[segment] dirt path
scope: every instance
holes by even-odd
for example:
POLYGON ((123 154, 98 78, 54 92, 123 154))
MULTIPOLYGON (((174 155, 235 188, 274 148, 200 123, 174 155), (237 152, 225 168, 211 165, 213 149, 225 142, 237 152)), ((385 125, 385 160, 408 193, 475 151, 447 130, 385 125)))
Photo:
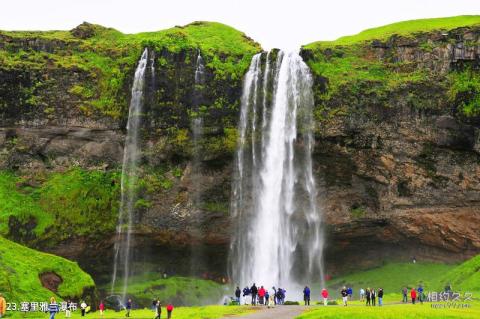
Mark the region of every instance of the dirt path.
POLYGON ((242 316, 229 317, 223 318, 226 319, 284 319, 292 319, 304 312, 308 308, 301 306, 280 306, 269 309, 265 307, 261 307, 262 309, 250 314, 242 316))

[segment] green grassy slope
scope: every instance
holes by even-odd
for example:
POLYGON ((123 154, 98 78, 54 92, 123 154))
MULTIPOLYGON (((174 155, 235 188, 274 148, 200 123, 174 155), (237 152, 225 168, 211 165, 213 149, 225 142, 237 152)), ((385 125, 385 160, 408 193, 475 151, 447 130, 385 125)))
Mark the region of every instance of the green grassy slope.
POLYGON ((474 291, 476 292, 480 292, 480 255, 479 255, 459 265, 448 272, 441 278, 443 283, 451 283, 452 289, 457 290, 470 292, 474 291))
POLYGON ((455 269, 455 265, 451 265, 431 263, 391 263, 384 266, 335 278, 327 282, 327 286, 331 289, 333 293, 337 293, 344 286, 351 286, 354 290, 356 296, 360 288, 365 288, 369 287, 378 289, 380 287, 384 288, 385 293, 401 293, 401 289, 405 286, 410 287, 417 287, 420 283, 424 286, 426 290, 433 290, 444 286, 442 280, 443 276, 448 272, 455 269))
POLYGON ((77 263, 69 261, 63 258, 48 254, 39 252, 12 242, 0 236, 0 290, 5 296, 7 300, 12 302, 33 301, 45 301, 55 294, 41 285, 39 275, 46 272, 54 272, 60 276, 63 280, 58 289, 56 296, 61 298, 72 297, 81 297, 85 288, 93 288, 95 285, 91 277, 80 269, 77 263))
MULTIPOLYGON (((195 278, 179 277, 170 277, 165 279, 161 278, 157 275, 151 274, 131 277, 128 289, 128 294, 132 296, 137 303, 149 306, 152 300, 158 298, 164 303, 169 302, 178 305, 194 305, 217 304, 227 292, 225 292, 226 287, 209 280, 204 280, 195 278)), ((122 288, 120 284, 116 289, 120 292, 122 288)), ((106 286, 105 289, 110 289, 110 286, 106 286)))
POLYGON ((480 25, 480 15, 465 15, 461 16, 457 16, 440 18, 420 19, 403 21, 365 30, 355 35, 345 36, 339 38, 333 41, 320 41, 309 44, 304 47, 311 48, 318 46, 326 46, 349 45, 355 44, 362 42, 374 40, 384 40, 393 35, 412 36, 417 33, 434 31, 438 30, 445 31, 461 27, 469 26, 480 25))

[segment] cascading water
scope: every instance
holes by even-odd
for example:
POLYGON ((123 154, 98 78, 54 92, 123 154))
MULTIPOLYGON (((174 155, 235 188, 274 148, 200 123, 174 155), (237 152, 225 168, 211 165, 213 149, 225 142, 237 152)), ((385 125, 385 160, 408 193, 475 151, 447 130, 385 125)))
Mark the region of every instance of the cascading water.
MULTIPOLYGON (((201 174, 201 153, 202 151, 201 142, 203 135, 203 118, 200 113, 201 112, 200 107, 203 101, 203 92, 205 81, 205 68, 203 59, 199 50, 197 57, 194 76, 194 87, 192 109, 194 115, 191 124, 193 139, 193 151, 192 170, 191 174, 192 178, 192 192, 191 192, 194 214, 193 222, 194 226, 192 230, 193 236, 200 239, 203 235, 201 227, 203 223, 201 211, 201 202, 199 189, 202 177, 201 174)), ((203 267, 204 256, 203 255, 203 247, 196 241, 191 246, 191 260, 190 271, 192 275, 199 274, 203 267)))
POLYGON ((324 281, 322 264, 323 240, 321 213, 317 205, 317 190, 313 174, 311 154, 313 147, 313 107, 312 78, 309 69, 298 54, 273 51, 266 54, 258 54, 254 56, 244 81, 239 128, 239 138, 234 176, 231 209, 234 227, 234 232, 231 244, 230 269, 234 284, 243 286, 255 283, 268 288, 275 286, 299 293, 301 285, 324 281))
MULTIPOLYGON (((119 278, 123 279, 121 302, 125 300, 130 272, 132 237, 131 235, 135 200, 136 200, 135 187, 138 176, 138 164, 140 156, 139 141, 139 133, 144 102, 145 75, 148 62, 148 49, 144 49, 135 72, 131 93, 131 97, 127 127, 127 134, 124 149, 121 183, 121 202, 118 222, 116 239, 114 247, 114 264, 113 268, 111 293, 113 293, 119 278)), ((150 68, 154 67, 154 63, 152 63, 150 68)), ((152 76, 155 72, 152 68, 152 76)))

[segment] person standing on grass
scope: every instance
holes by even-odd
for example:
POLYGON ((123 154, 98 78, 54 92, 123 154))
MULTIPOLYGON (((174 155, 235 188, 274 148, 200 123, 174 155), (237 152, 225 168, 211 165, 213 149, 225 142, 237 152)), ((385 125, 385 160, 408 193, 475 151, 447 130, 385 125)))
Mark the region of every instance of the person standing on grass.
POLYGON ((371 293, 370 288, 367 288, 366 291, 366 306, 370 306, 371 304, 371 293))
POLYGON ((411 300, 412 300, 412 304, 415 304, 416 296, 417 298, 417 293, 415 289, 416 288, 412 288, 410 292, 411 300))
POLYGON ((353 292, 353 290, 350 286, 347 290, 348 296, 350 301, 352 300, 353 292))
POLYGON ((105 305, 103 301, 103 299, 100 303, 99 308, 100 315, 102 318, 105 310, 105 305))
POLYGON ((328 290, 325 288, 323 288, 321 294, 323 298, 324 306, 327 306, 328 304, 328 290))
POLYGON ((161 303, 159 299, 157 299, 155 303, 155 308, 156 314, 155 319, 160 319, 161 317, 162 308, 161 307, 161 303))
POLYGON ((374 288, 372 288, 371 291, 371 298, 372 306, 376 306, 376 292, 374 288))
POLYGON ((423 289, 422 285, 419 285, 418 289, 417 290, 418 294, 417 299, 418 302, 419 300, 422 305, 423 303, 423 293, 424 289, 423 289))
POLYGON ((346 289, 345 285, 341 291, 341 294, 343 302, 343 305, 346 306, 347 306, 348 294, 347 287, 346 289))
POLYGON ((130 299, 129 298, 126 304, 126 312, 125 316, 128 317, 130 317, 130 315, 132 307, 132 300, 130 299))
POLYGON ((65 318, 70 318, 71 316, 71 304, 72 306, 71 300, 67 300, 65 311, 65 318))
POLYGON ((402 290, 403 297, 402 301, 403 303, 407 303, 408 301, 408 291, 407 287, 404 287, 402 290))
POLYGON ((378 306, 382 306, 383 304, 383 288, 379 288, 378 291, 378 306))
POLYGON ((359 292, 360 301, 363 302, 365 299, 365 291, 362 287, 359 292))
POLYGON ((304 301, 306 306, 308 305, 309 307, 310 303, 310 296, 311 292, 309 287, 307 286, 306 285, 303 291, 304 299, 304 301))
POLYGON ((1 318, 5 315, 6 311, 6 301, 2 294, 0 292, 0 318, 1 318))
POLYGON ((171 319, 172 313, 174 308, 172 304, 168 304, 166 308, 167 310, 167 319, 171 319))
POLYGON ((80 304, 81 312, 81 316, 84 317, 86 312, 87 305, 84 300, 83 302, 82 300, 81 306, 80 304))
POLYGON ((48 310, 50 314, 50 319, 54 319, 56 314, 59 312, 59 307, 54 297, 51 297, 50 299, 50 303, 48 307, 48 310))
POLYGON ((237 286, 235 291, 235 295, 236 301, 238 304, 239 305, 240 305, 240 301, 241 291, 239 287, 237 286))
POLYGON ((255 282, 250 289, 251 294, 252 296, 252 300, 251 304, 254 305, 256 305, 257 299, 258 289, 255 284, 255 282))

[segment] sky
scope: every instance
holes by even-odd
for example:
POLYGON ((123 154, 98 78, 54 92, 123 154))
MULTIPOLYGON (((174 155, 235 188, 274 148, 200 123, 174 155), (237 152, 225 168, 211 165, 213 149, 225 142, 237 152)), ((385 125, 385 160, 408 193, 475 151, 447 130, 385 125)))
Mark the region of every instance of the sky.
POLYGON ((264 49, 279 48, 291 50, 298 49, 301 45, 320 40, 333 40, 341 36, 355 34, 365 29, 400 21, 421 18, 445 17, 466 14, 480 14, 480 0, 311 0, 138 0, 1 0, 0 29, 5 30, 68 30, 85 21, 115 28, 125 33, 133 33, 159 30, 200 20, 221 22, 241 30, 261 44, 264 49))

